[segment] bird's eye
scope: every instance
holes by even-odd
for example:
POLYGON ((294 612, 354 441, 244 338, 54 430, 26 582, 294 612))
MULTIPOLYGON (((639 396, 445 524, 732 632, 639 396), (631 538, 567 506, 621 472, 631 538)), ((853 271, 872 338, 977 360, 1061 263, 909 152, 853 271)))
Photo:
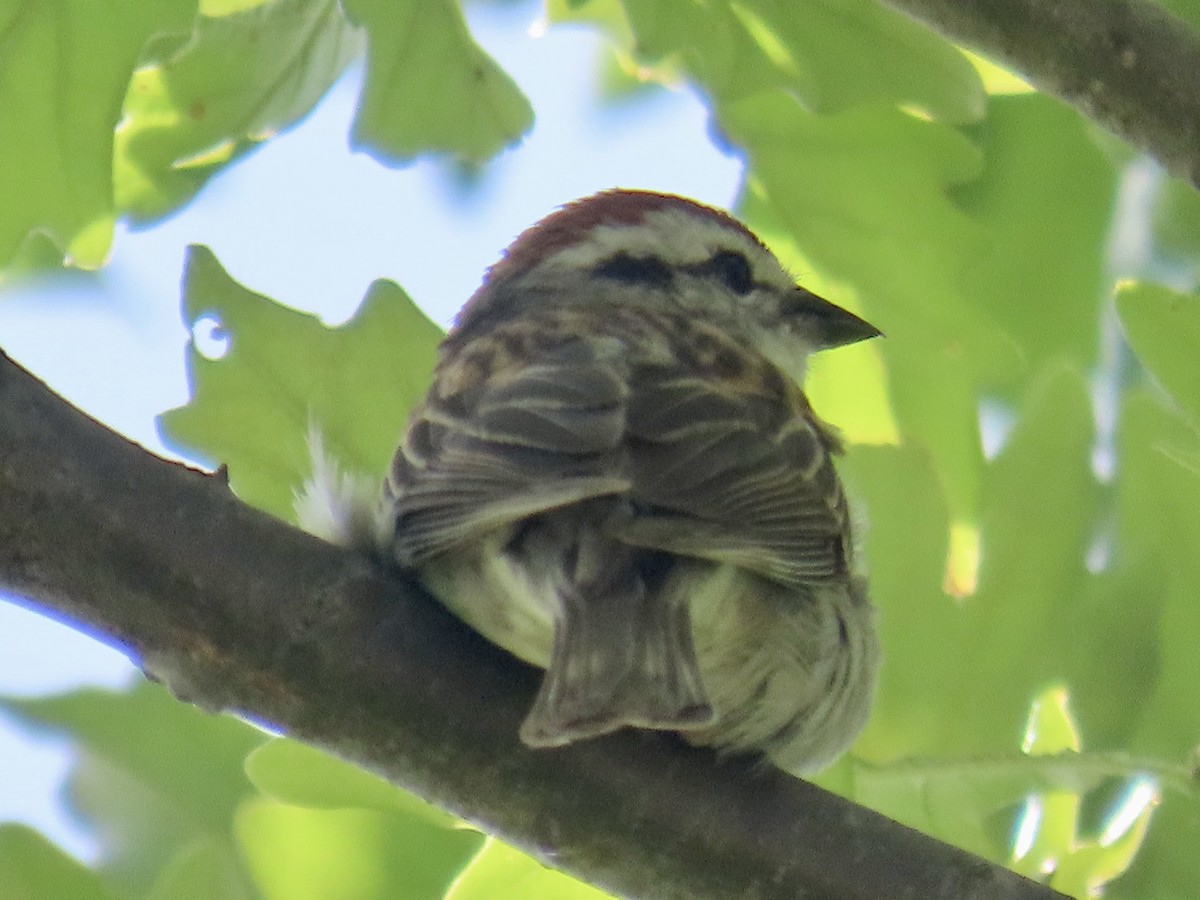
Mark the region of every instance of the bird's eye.
POLYGON ((734 251, 724 250, 716 253, 709 261, 708 266, 713 273, 722 280, 731 291, 740 296, 749 293, 754 287, 753 273, 746 257, 742 254, 734 251))
POLYGON ((593 276, 633 284, 640 284, 656 287, 668 287, 673 279, 671 268, 661 258, 653 256, 635 257, 622 252, 614 255, 598 263, 593 270, 593 276))

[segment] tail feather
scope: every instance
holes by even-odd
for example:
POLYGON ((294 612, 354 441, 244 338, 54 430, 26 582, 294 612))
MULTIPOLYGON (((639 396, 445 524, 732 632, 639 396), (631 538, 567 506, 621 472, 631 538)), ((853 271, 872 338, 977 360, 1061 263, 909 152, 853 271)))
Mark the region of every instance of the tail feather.
POLYGON ((687 607, 683 602, 670 603, 659 591, 647 591, 640 578, 601 593, 570 586, 560 592, 561 612, 557 621, 551 660, 532 708, 519 733, 525 744, 536 747, 558 746, 630 726, 664 730, 685 730, 711 724, 716 718, 700 678, 687 607))

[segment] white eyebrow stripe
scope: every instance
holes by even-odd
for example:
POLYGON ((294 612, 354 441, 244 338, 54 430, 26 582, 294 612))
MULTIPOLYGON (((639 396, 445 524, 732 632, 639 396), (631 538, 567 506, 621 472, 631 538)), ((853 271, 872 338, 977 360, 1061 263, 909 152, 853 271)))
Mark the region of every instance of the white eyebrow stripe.
POLYGON ((750 263, 753 280, 786 290, 795 284, 764 247, 714 218, 710 219, 677 209, 664 209, 649 212, 642 223, 634 224, 597 225, 590 230, 587 238, 548 255, 536 267, 551 269, 580 269, 589 268, 618 254, 625 253, 635 257, 658 256, 674 266, 687 267, 705 263, 721 250, 730 250, 744 255, 750 263))

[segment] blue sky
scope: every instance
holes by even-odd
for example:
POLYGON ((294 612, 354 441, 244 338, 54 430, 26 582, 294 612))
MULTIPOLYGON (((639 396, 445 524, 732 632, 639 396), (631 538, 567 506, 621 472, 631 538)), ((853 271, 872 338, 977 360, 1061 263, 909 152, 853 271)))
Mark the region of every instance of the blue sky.
MULTIPOLYGON (((98 273, 0 290, 0 347, 75 404, 150 449, 165 453, 153 425, 156 414, 187 401, 183 362, 188 334, 179 315, 178 286, 185 246, 207 243, 234 277, 251 288, 336 323, 349 317, 374 278, 395 279, 443 326, 477 285, 484 270, 520 230, 565 201, 616 185, 678 192, 715 205, 731 204, 742 167, 707 141, 707 112, 696 97, 684 91, 657 91, 634 105, 602 106, 597 93, 600 42, 585 28, 553 28, 534 38, 541 4, 529 2, 515 6, 483 4, 468 10, 474 34, 529 95, 538 118, 531 136, 491 164, 469 193, 434 162, 392 170, 346 147, 361 72, 351 70, 309 119, 210 183, 192 206, 151 230, 118 233, 111 264, 98 273)), ((0 693, 28 695, 60 691, 83 685, 120 686, 133 677, 134 669, 119 653, 48 619, 0 598, 0 693)), ((0 821, 14 819, 34 825, 86 860, 96 852, 90 837, 67 816, 59 796, 70 758, 67 745, 21 731, 0 715, 0 821)))

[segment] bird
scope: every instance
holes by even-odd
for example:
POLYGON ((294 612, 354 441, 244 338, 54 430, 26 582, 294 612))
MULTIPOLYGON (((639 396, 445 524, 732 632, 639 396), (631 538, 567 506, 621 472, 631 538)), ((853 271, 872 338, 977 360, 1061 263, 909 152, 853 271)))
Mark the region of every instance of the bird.
POLYGON ((490 269, 442 342, 430 389, 412 412, 381 487, 374 492, 339 487, 346 499, 338 510, 336 465, 317 463, 300 505, 325 511, 323 533, 347 543, 367 543, 385 562, 416 574, 437 599, 485 638, 545 672, 518 735, 531 748, 556 748, 628 727, 674 732, 691 744, 760 755, 799 775, 825 768, 848 748, 869 717, 880 658, 874 612, 855 540, 854 520, 833 460, 843 449, 837 431, 817 417, 802 388, 809 355, 878 336, 876 327, 800 286, 759 238, 733 215, 677 195, 615 188, 569 203, 522 232, 490 269))

